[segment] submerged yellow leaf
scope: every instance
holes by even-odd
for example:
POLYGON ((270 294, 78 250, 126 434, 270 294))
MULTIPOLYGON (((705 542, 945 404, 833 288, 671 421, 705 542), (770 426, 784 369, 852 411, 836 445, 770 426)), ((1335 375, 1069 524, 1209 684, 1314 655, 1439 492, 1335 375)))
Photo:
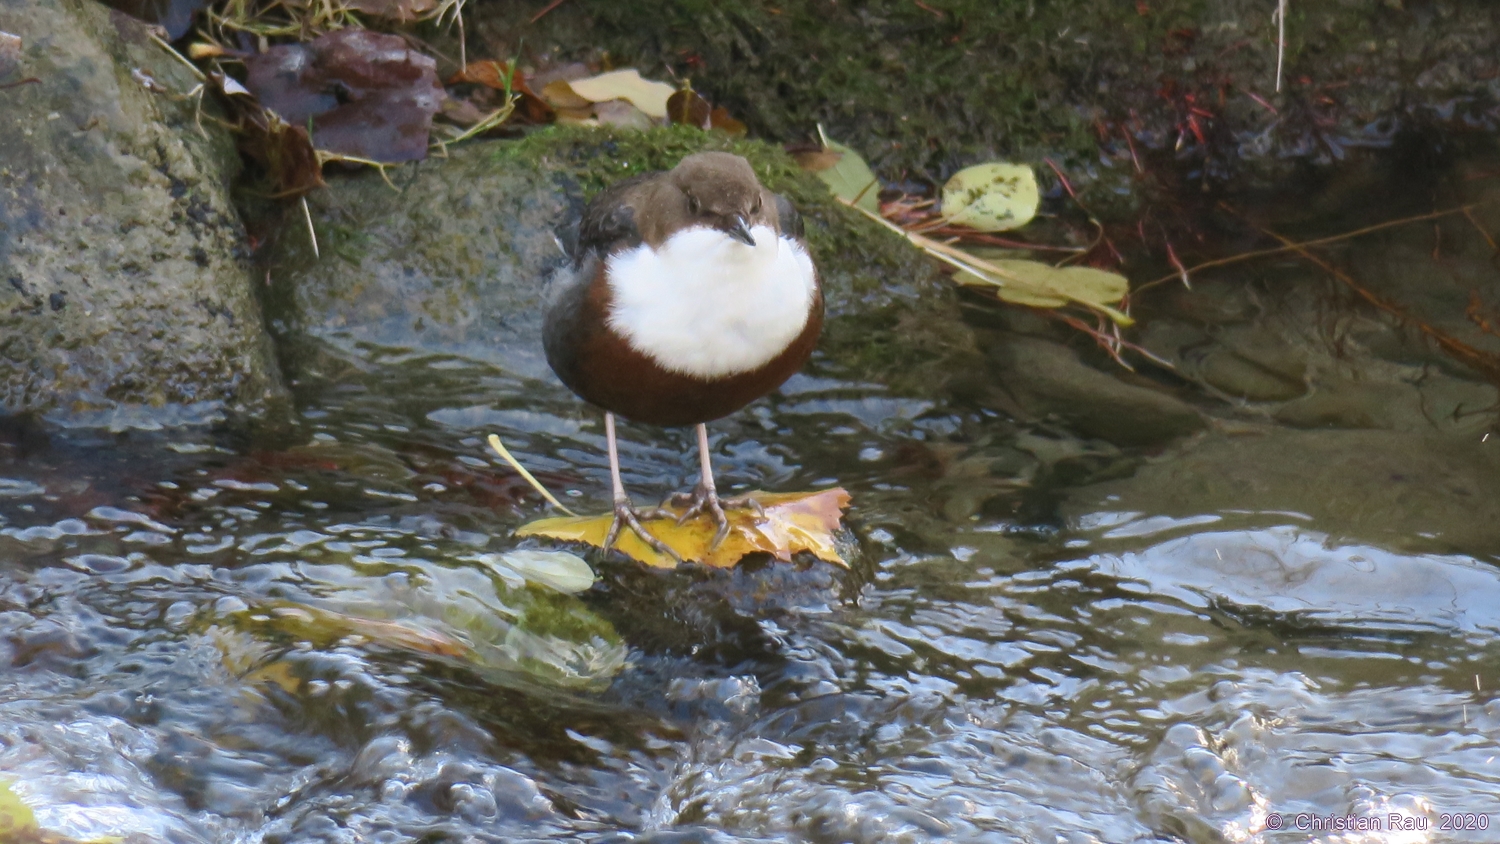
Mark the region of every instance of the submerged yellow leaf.
POLYGON ((1029 166, 1004 162, 993 162, 962 169, 945 184, 942 193, 942 214, 951 223, 967 226, 982 232, 1004 231, 1021 227, 1033 218, 1038 208, 1040 197, 1034 172, 1029 166))
POLYGON ((562 83, 553 83, 544 90, 544 95, 553 89, 553 85, 565 85, 574 94, 591 103, 602 103, 612 100, 626 100, 650 117, 659 120, 667 118, 667 101, 677 89, 668 84, 644 79, 636 69, 626 69, 601 74, 593 77, 562 83))
MULTIPOLYGON (((750 492, 747 496, 759 502, 766 513, 763 520, 753 510, 737 508, 727 512, 730 528, 727 537, 717 548, 709 549, 716 529, 711 519, 699 516, 679 526, 673 517, 642 521, 647 530, 686 560, 717 567, 731 567, 749 554, 763 551, 788 562, 796 552, 806 551, 827 562, 848 565, 836 548, 834 534, 840 527, 842 511, 851 499, 845 490, 837 488, 813 492, 783 493, 750 492)), ((611 513, 598 516, 545 518, 525 524, 515 532, 517 536, 542 536, 601 547, 614 517, 611 513)), ((617 549, 640 562, 659 567, 674 567, 675 562, 651 549, 627 528, 622 529, 616 542, 617 549)))
POLYGON ((32 810, 11 790, 9 783, 0 780, 0 841, 27 840, 27 836, 36 836, 40 830, 32 810))

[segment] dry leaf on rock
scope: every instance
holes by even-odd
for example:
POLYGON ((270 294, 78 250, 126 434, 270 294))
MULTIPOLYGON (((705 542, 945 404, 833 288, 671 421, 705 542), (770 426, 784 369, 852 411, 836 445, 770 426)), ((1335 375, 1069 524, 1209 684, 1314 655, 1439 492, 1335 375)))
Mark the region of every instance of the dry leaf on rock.
POLYGON ((435 60, 409 49, 401 37, 347 28, 324 35, 309 43, 280 45, 244 59, 248 70, 247 86, 263 105, 293 125, 301 125, 312 119, 314 145, 320 150, 377 161, 392 163, 426 158, 432 119, 446 94, 438 83, 435 60))
POLYGON ((942 190, 942 214, 950 223, 967 226, 981 232, 1005 231, 1021 227, 1033 218, 1039 205, 1040 197, 1035 175, 1029 166, 1002 162, 993 162, 963 169, 949 179, 942 190))
POLYGON ((473 61, 445 81, 449 85, 465 83, 482 85, 497 91, 505 91, 509 87, 510 92, 518 98, 516 113, 528 123, 549 123, 555 116, 552 106, 533 91, 524 72, 510 63, 493 60, 473 61))
POLYGON ((555 82, 547 86, 547 90, 553 90, 554 86, 565 86, 575 95, 590 103, 600 103, 620 99, 627 100, 653 119, 660 120, 667 118, 667 101, 676 90, 670 85, 645 79, 634 69, 626 69, 568 82, 555 82))
POLYGON ((346 0, 346 5, 351 9, 397 22, 413 22, 436 7, 436 0, 346 0))
POLYGON ((594 104, 594 115, 600 124, 624 128, 642 130, 651 128, 656 123, 649 116, 626 100, 620 99, 594 104))
POLYGON ((242 121, 243 133, 240 145, 248 155, 256 160, 267 170, 278 196, 298 196, 325 185, 321 171, 321 164, 307 132, 303 127, 290 125, 275 115, 255 107, 242 121))
MULTIPOLYGON (((851 496, 842 487, 814 492, 779 493, 753 492, 746 494, 760 503, 766 512, 764 521, 752 510, 736 508, 727 512, 730 528, 727 538, 716 548, 710 549, 716 528, 711 520, 699 516, 679 526, 674 519, 656 519, 643 522, 647 530, 678 553, 685 560, 716 567, 731 567, 747 556, 761 551, 787 562, 798 552, 808 552, 827 562, 848 565, 837 549, 834 536, 851 496)), ((516 536, 540 536, 601 546, 612 522, 613 514, 588 517, 561 517, 541 519, 522 526, 516 536)), ((657 567, 674 568, 675 562, 655 552, 628 529, 623 529, 614 546, 636 560, 657 567)))
POLYGON ((668 119, 674 124, 683 124, 705 129, 709 128, 713 110, 709 102, 692 89, 683 89, 674 93, 668 98, 666 106, 668 119))
POLYGON ((567 110, 591 109, 594 102, 577 94, 567 81, 559 80, 548 83, 542 90, 541 96, 551 107, 560 111, 567 110))
POLYGON ((831 192, 838 198, 868 212, 879 214, 878 194, 881 187, 877 178, 864 160, 849 147, 830 141, 823 151, 799 155, 797 160, 803 168, 812 172, 828 185, 831 192))
POLYGON ((714 107, 698 93, 690 89, 682 89, 674 93, 667 101, 668 118, 672 123, 688 125, 707 130, 712 129, 722 131, 735 136, 743 136, 747 131, 745 124, 731 116, 727 110, 721 107, 714 107))
POLYGON ((731 116, 724 107, 715 107, 710 116, 710 128, 725 132, 732 136, 741 137, 747 134, 748 128, 743 122, 731 116))

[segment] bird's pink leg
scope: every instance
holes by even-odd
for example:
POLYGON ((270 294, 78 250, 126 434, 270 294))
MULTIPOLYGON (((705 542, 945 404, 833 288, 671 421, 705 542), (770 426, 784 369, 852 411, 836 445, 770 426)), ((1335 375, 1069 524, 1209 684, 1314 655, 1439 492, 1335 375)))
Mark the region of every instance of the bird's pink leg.
POLYGON ((679 563, 684 562, 679 554, 648 532, 641 523, 639 514, 631 503, 625 491, 621 476, 617 446, 614 414, 606 411, 605 422, 608 454, 612 484, 614 517, 602 547, 607 552, 613 545, 623 524, 628 526, 640 539, 657 552, 679 563))
POLYGON ((765 518, 765 511, 758 502, 748 497, 721 500, 718 496, 712 470, 706 424, 700 422, 696 427, 700 464, 700 479, 691 494, 674 496, 669 502, 687 508, 677 520, 680 525, 695 516, 706 513, 710 516, 717 528, 711 548, 716 548, 728 535, 729 525, 724 508, 748 508, 754 510, 761 519, 765 518))

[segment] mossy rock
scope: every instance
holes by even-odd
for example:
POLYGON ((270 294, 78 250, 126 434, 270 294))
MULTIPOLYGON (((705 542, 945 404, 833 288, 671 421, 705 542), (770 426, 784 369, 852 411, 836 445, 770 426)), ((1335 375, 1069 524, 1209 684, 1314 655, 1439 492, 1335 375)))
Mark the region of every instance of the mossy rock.
POLYGON ((1044 156, 1061 166, 1095 212, 1131 213, 1134 195, 1145 185, 1274 184, 1293 175, 1308 179, 1307 164, 1337 165, 1363 150, 1383 148, 1424 128, 1494 131, 1492 105, 1500 91, 1492 66, 1500 41, 1500 17, 1492 0, 1289 2, 1279 88, 1276 0, 933 0, 924 4, 907 0, 753 0, 730 4, 691 0, 615 0, 558 4, 539 18, 528 4, 490 4, 471 23, 468 55, 637 68, 650 78, 690 80, 695 88, 745 122, 753 135, 780 142, 813 141, 818 125, 862 154, 885 179, 907 184, 940 183, 961 167, 996 158, 1027 162, 1051 180, 1044 156))
POLYGON ((645 131, 553 126, 518 140, 475 143, 453 148, 450 155, 390 171, 393 187, 372 170, 333 179, 329 188, 308 197, 323 256, 315 259, 300 209, 287 209, 269 259, 273 286, 268 305, 274 329, 290 342, 287 365, 295 371, 302 363, 299 340, 316 339, 347 357, 366 359, 369 348, 396 348, 489 362, 520 376, 551 379, 541 351, 542 292, 547 280, 566 261, 563 243, 588 197, 615 180, 643 171, 668 169, 687 154, 710 148, 745 155, 767 186, 790 197, 804 215, 811 249, 824 279, 830 317, 814 369, 833 377, 884 384, 908 394, 935 394, 973 357, 971 337, 959 318, 951 286, 933 265, 903 240, 836 203, 778 147, 685 127, 666 127, 645 131))
POLYGON ((28 412, 60 415, 70 424, 150 425, 217 418, 225 409, 258 410, 280 393, 280 381, 257 301, 242 225, 229 197, 229 182, 240 166, 232 140, 210 113, 199 119, 196 77, 150 40, 147 26, 93 2, 44 0, 7 5, 0 14, 0 27, 21 39, 19 75, 33 81, 3 90, 5 115, 0 121, 0 158, 0 414, 28 412))

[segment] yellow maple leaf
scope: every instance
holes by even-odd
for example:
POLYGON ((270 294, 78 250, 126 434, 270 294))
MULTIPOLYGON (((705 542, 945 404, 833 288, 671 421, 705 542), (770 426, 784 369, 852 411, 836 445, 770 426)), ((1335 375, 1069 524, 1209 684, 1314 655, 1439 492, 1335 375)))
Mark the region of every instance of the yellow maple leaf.
MULTIPOLYGON (((836 547, 834 535, 841 525, 841 514, 851 498, 842 487, 814 492, 776 493, 750 492, 746 496, 759 502, 766 513, 763 520, 751 509, 737 508, 727 511, 730 532, 717 548, 710 548, 716 528, 710 518, 698 516, 679 526, 674 518, 643 519, 643 527, 686 560, 716 567, 731 567, 751 553, 766 552, 783 561, 790 561, 796 552, 806 551, 827 562, 848 566, 836 547)), ((517 537, 540 536, 601 546, 613 520, 613 514, 594 516, 554 517, 533 521, 516 530, 517 537)), ((614 547, 647 565, 670 568, 677 563, 649 547, 627 528, 622 528, 614 547)), ((667 508, 680 515, 682 509, 667 508)))

